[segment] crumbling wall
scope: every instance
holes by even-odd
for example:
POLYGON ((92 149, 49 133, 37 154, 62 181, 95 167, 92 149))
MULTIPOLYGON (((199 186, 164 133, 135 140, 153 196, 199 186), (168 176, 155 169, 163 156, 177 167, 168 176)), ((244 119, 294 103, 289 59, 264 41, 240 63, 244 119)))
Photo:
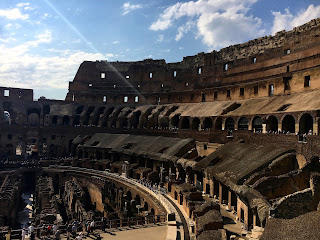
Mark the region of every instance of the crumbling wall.
POLYGON ((313 199, 312 190, 311 188, 307 188, 307 189, 288 195, 280 199, 273 204, 272 208, 273 209, 269 211, 271 216, 276 218, 291 219, 311 211, 311 204, 313 199))

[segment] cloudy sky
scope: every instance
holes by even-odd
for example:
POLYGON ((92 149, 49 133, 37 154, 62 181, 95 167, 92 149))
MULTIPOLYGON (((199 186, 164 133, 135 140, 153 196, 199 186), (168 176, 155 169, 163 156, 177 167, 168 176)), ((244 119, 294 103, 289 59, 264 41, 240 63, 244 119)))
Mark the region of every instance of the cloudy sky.
POLYGON ((187 1, 165 0, 134 0, 130 1, 114 0, 36 0, 25 1, 7 0, 0 0, 0 86, 28 88, 34 88, 35 98, 43 97, 58 99, 64 99, 67 92, 68 82, 72 80, 81 62, 85 60, 132 61, 139 61, 147 58, 164 59, 168 62, 176 62, 181 61, 183 57, 220 49, 229 45, 241 43, 257 37, 273 34, 283 29, 288 30, 320 16, 320 0, 199 0, 187 1))

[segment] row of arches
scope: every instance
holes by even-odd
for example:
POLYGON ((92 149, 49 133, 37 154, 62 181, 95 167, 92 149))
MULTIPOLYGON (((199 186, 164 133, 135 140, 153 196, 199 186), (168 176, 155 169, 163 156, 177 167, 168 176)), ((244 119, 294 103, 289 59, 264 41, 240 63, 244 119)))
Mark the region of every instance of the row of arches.
POLYGON ((267 132, 271 131, 276 132, 280 129, 286 132, 295 133, 297 129, 296 128, 296 123, 300 124, 299 125, 299 133, 308 133, 313 130, 314 119, 310 113, 304 113, 299 119, 298 121, 290 114, 284 116, 279 120, 275 115, 271 115, 265 118, 258 116, 253 117, 250 125, 250 121, 245 117, 241 117, 236 120, 232 117, 228 117, 224 119, 220 117, 217 117, 214 122, 213 119, 208 117, 203 120, 202 123, 198 117, 195 117, 191 119, 188 117, 183 117, 180 121, 179 115, 175 115, 171 120, 171 125, 174 127, 179 127, 182 129, 201 129, 234 130, 252 130, 256 132, 262 132, 264 129, 264 123, 265 125, 265 129, 267 132))
MULTIPOLYGON (((265 117, 256 116, 250 119, 246 117, 208 117, 204 118, 194 117, 183 117, 179 114, 171 115, 180 107, 176 106, 161 107, 151 106, 146 110, 143 111, 135 109, 135 107, 112 107, 106 108, 105 106, 99 107, 90 106, 84 110, 84 106, 79 106, 75 111, 76 114, 72 116, 66 115, 48 115, 50 112, 50 106, 44 106, 42 112, 47 114, 46 125, 79 126, 77 125, 89 125, 105 127, 128 128, 165 128, 174 127, 184 129, 189 129, 198 130, 202 129, 247 130, 252 130, 256 132, 269 131, 277 131, 280 129, 283 131, 293 133, 299 131, 299 133, 307 133, 314 130, 313 125, 315 121, 314 117, 308 113, 303 113, 298 119, 289 113, 281 117, 273 115, 265 117), (298 130, 296 124, 300 124, 298 130)), ((35 108, 31 108, 27 110, 27 123, 30 125, 40 125, 40 119, 41 109, 35 108)), ((10 106, 5 106, 4 117, 5 122, 11 124, 12 120, 12 115, 10 112, 10 106)))

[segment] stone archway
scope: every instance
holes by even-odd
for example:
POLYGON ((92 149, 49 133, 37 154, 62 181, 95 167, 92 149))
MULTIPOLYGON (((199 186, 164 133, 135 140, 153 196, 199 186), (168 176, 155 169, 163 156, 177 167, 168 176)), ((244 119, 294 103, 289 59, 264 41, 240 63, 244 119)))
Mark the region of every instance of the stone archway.
POLYGON ((295 133, 295 120, 293 116, 291 115, 287 115, 283 118, 282 123, 282 130, 286 132, 295 133))
POLYGON ((313 118, 310 114, 306 113, 304 114, 300 117, 299 126, 299 133, 303 134, 305 133, 309 133, 310 130, 313 134, 313 118))
POLYGON ((269 116, 266 122, 266 131, 269 132, 269 131, 273 132, 277 132, 278 130, 278 120, 275 116, 271 115, 272 116, 269 116))

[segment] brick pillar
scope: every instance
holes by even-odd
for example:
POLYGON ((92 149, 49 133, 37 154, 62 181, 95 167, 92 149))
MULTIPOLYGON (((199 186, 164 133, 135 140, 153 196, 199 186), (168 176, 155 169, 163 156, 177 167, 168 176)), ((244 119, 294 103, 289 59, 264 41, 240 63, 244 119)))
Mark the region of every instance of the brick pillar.
POLYGON ((222 204, 223 196, 223 185, 222 187, 221 183, 219 183, 219 204, 222 204))
POLYGON ((263 131, 262 129, 263 133, 265 133, 267 132, 267 127, 265 123, 263 125, 262 123, 263 131))
POLYGON ((299 132, 299 123, 296 123, 295 126, 295 133, 299 132))
POLYGON ((213 181, 212 179, 209 180, 210 186, 210 197, 214 198, 213 197, 214 195, 214 190, 213 192, 214 188, 213 190, 214 186, 213 181))
POLYGON ((314 122, 313 125, 313 133, 314 135, 318 135, 318 122, 314 122))
POLYGON ((231 210, 232 196, 232 194, 230 190, 228 190, 228 210, 231 210))

